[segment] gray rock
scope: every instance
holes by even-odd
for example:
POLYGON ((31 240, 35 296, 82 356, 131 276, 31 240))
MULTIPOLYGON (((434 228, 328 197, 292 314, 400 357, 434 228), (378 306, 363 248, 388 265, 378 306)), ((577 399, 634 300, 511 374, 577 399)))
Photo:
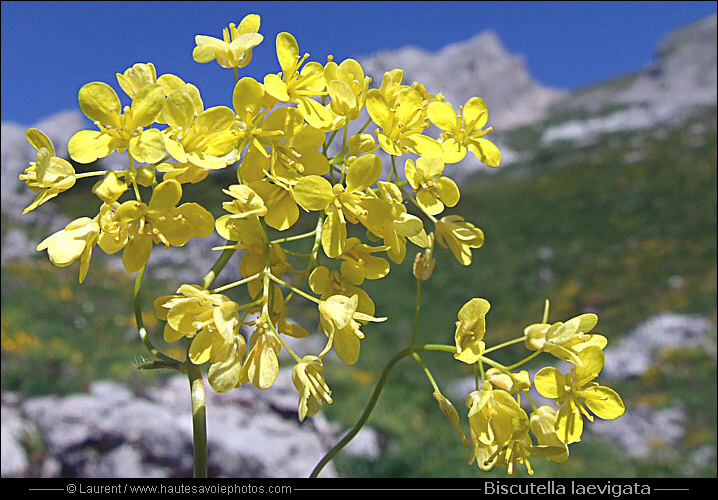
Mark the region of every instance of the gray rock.
POLYGON ((669 450, 671 445, 681 440, 685 434, 686 417, 684 409, 680 406, 658 409, 646 405, 632 408, 619 419, 610 421, 597 419, 590 425, 586 427, 587 435, 593 435, 608 439, 616 443, 629 455, 636 458, 647 458, 658 449, 669 450))
POLYGON ((605 350, 606 362, 601 375, 605 377, 617 379, 627 378, 643 374, 655 362, 661 348, 680 347, 695 347, 716 355, 715 324, 710 320, 700 316, 693 316, 665 313, 651 318, 639 325, 625 338, 614 344, 609 342, 605 350))
POLYGON ((668 34, 657 48, 657 57, 652 64, 631 74, 571 93, 554 102, 550 110, 551 114, 577 113, 590 116, 584 119, 574 119, 553 125, 544 131, 541 142, 545 145, 560 140, 585 142, 603 133, 625 130, 637 130, 650 128, 662 123, 673 123, 684 119, 692 113, 694 107, 715 106, 717 99, 716 89, 717 81, 716 21, 717 17, 713 15, 668 34))
POLYGON ((506 129, 538 120, 544 117, 550 105, 563 95, 563 91, 543 87, 532 79, 527 69, 523 57, 508 53, 495 32, 487 31, 464 42, 452 44, 435 53, 430 53, 414 47, 407 47, 394 51, 387 51, 364 57, 359 60, 368 75, 372 76, 374 85, 378 87, 381 83, 384 72, 398 68, 404 69, 403 82, 409 84, 415 81, 422 83, 429 92, 444 94, 445 98, 457 108, 474 95, 483 98, 489 105, 489 124, 498 129, 506 129))
MULTIPOLYGON (((193 464, 190 400, 187 380, 183 377, 173 377, 139 395, 114 382, 95 382, 85 394, 31 398, 18 404, 18 409, 3 406, 3 477, 27 475, 27 460, 19 443, 19 429, 28 422, 33 424, 42 437, 46 458, 42 470, 49 474, 67 477, 191 477, 193 464)), ((307 477, 335 440, 334 429, 320 414, 301 423, 297 420, 297 394, 291 383, 290 372, 285 370, 272 388, 260 391, 250 386, 219 395, 206 386, 206 398, 209 474, 214 477, 307 477)), ((336 472, 330 463, 322 472, 322 477, 335 477, 336 472)))
POLYGON ((3 477, 14 477, 21 476, 28 466, 28 460, 22 442, 23 433, 27 425, 22 419, 17 409, 7 406, 3 402, 1 414, 0 439, 2 444, 1 448, 0 475, 3 477))

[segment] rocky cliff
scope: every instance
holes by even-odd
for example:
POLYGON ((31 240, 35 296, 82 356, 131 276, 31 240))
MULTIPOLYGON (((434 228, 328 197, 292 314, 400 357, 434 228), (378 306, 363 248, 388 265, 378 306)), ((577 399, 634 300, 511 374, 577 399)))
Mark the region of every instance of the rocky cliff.
POLYGON ((387 51, 360 58, 361 64, 377 85, 381 83, 383 72, 397 68, 404 69, 404 83, 420 82, 432 93, 444 93, 445 99, 458 107, 474 96, 482 97, 489 104, 490 124, 495 127, 505 129, 539 120, 545 116, 549 106, 565 95, 564 91, 540 86, 529 74, 523 56, 511 54, 505 49, 496 33, 488 30, 467 41, 450 45, 435 53, 430 53, 414 47, 408 47, 393 51, 387 51))

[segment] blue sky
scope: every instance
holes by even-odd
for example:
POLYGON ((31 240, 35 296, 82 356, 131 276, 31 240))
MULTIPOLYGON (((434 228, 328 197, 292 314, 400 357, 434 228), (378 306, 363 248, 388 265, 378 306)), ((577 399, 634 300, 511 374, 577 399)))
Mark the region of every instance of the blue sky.
POLYGON ((301 52, 310 52, 310 60, 325 62, 329 53, 338 60, 411 45, 433 51, 491 29, 496 32, 510 53, 523 55, 534 78, 543 85, 569 89, 584 87, 645 66, 654 58, 656 45, 669 31, 716 12, 716 2, 447 2, 168 2, 58 2, 2 1, 2 120, 28 125, 54 113, 77 108, 76 93, 83 84, 97 79, 118 88, 114 75, 137 62, 153 62, 160 73, 173 73, 199 86, 206 106, 229 104, 233 79, 231 70, 222 70, 217 64, 196 64, 191 57, 195 33, 221 37, 222 28, 249 13, 261 14, 264 42, 257 48, 252 62, 241 74, 261 79, 265 73, 280 71, 274 52, 274 38, 279 31, 289 31, 297 38, 301 52))

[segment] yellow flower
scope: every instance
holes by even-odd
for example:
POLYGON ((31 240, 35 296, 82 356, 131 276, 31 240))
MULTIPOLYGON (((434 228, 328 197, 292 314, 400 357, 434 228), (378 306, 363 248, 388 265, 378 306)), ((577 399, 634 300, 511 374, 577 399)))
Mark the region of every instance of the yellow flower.
POLYGON ((263 389, 270 387, 275 382, 279 372, 279 368, 278 355, 281 349, 281 343, 271 328, 260 320, 250 338, 250 345, 252 346, 243 365, 240 379, 242 383, 251 382, 256 388, 263 389))
POLYGON ((445 206, 453 207, 458 203, 460 196, 459 189, 453 180, 442 176, 444 168, 444 162, 438 158, 419 157, 415 163, 412 159, 407 159, 405 166, 406 178, 416 194, 417 204, 429 215, 436 215, 442 212, 445 206))
POLYGON ((363 243, 356 237, 347 238, 343 253, 338 256, 343 260, 342 266, 342 274, 346 276, 352 273, 358 277, 354 280, 360 283, 365 279, 379 279, 387 275, 390 269, 390 265, 384 258, 372 255, 375 253, 385 250, 385 247, 372 247, 363 243))
POLYGON ((484 236, 483 232, 472 224, 466 221, 459 215, 447 216, 436 222, 436 241, 444 248, 450 248, 457 261, 463 265, 468 266, 471 262, 472 258, 471 249, 481 247, 484 242, 484 236))
POLYGON ((422 281, 428 280, 432 274, 437 260, 433 257, 434 245, 434 233, 432 232, 427 236, 429 242, 423 254, 421 253, 417 253, 413 265, 413 273, 416 279, 422 281))
POLYGON ((25 181, 28 188, 39 194, 28 207, 24 209, 23 215, 70 188, 75 184, 75 171, 71 164, 65 160, 55 156, 55 151, 52 142, 44 133, 37 129, 31 128, 26 131, 25 137, 28 141, 37 151, 36 161, 30 163, 29 167, 19 177, 20 181, 25 181))
POLYGON ((485 348, 485 344, 483 341, 486 326, 485 321, 485 316, 489 310, 490 306, 489 302, 481 298, 473 298, 462 306, 458 314, 459 321, 456 322, 455 341, 457 351, 454 355, 455 358, 465 363, 470 364, 477 362, 481 357, 485 348))
POLYGON ((123 74, 115 73, 118 83, 122 89, 131 99, 135 97, 140 88, 148 84, 157 83, 157 76, 155 66, 151 63, 137 63, 125 70, 123 74))
POLYGON ((206 63, 216 59, 220 66, 227 68, 235 68, 244 67, 251 61, 252 49, 262 42, 263 36, 258 33, 261 20, 260 16, 255 14, 246 15, 237 27, 234 23, 230 23, 229 28, 223 28, 223 40, 204 35, 195 35, 196 46, 193 50, 193 59, 199 63, 206 63))
POLYGON ((214 231, 214 220, 211 214, 197 203, 186 203, 176 207, 182 195, 181 185, 176 180, 170 179, 159 184, 153 192, 149 205, 133 200, 122 203, 115 212, 114 219, 118 224, 127 228, 127 240, 124 246, 123 264, 127 272, 131 273, 137 271, 148 261, 153 243, 162 243, 166 246, 183 246, 193 237, 207 237, 214 231))
POLYGON ((441 144, 433 138, 422 134, 428 125, 424 103, 420 94, 415 89, 402 85, 393 96, 389 96, 380 89, 372 89, 367 92, 366 105, 367 110, 372 120, 379 128, 375 131, 380 147, 390 155, 399 156, 408 152, 430 157, 440 157, 444 154, 441 144))
POLYGON ((365 226, 376 236, 383 239, 384 244, 387 248, 387 254, 394 263, 401 264, 406 256, 406 239, 421 247, 428 248, 430 241, 424 230, 422 221, 416 216, 408 213, 404 204, 402 192, 394 183, 379 181, 377 184, 379 188, 378 197, 387 204, 389 210, 380 217, 371 217, 365 222, 365 226))
POLYGON ((501 448, 496 457, 496 465, 500 466, 507 465, 507 473, 512 476, 515 476, 516 468, 517 464, 523 464, 526 468, 529 475, 533 475, 534 472, 529 461, 529 457, 533 452, 534 448, 529 433, 529 419, 524 411, 520 408, 512 414, 514 430, 509 440, 503 448, 501 448))
POLYGON ((294 102, 306 121, 315 128, 323 129, 331 126, 334 120, 334 116, 331 110, 311 97, 326 95, 326 82, 323 66, 317 62, 309 62, 299 71, 308 54, 300 57, 297 41, 290 33, 282 32, 277 35, 276 42, 277 57, 282 70, 280 74, 267 74, 264 79, 265 92, 283 103, 294 102))
POLYGON ((508 474, 515 476, 516 464, 523 464, 531 476, 533 471, 528 457, 533 454, 535 449, 529 435, 530 425, 529 417, 514 398, 507 392, 501 389, 492 389, 490 382, 484 382, 480 390, 471 394, 467 400, 467 405, 470 409, 469 417, 474 450, 471 457, 471 461, 476 460, 480 468, 487 471, 495 466, 508 465, 508 474))
POLYGON ((458 117, 450 103, 442 101, 435 101, 428 105, 428 114, 430 121, 442 130, 442 136, 443 160, 448 163, 454 163, 462 160, 468 151, 474 153, 477 158, 485 164, 491 167, 498 167, 501 160, 500 150, 490 141, 482 137, 487 133, 491 132, 493 128, 483 129, 488 120, 488 109, 484 100, 473 96, 460 110, 458 117))
POLYGON ((583 416, 593 422, 593 417, 588 410, 600 418, 610 420, 618 418, 624 413, 625 407, 619 395, 611 389, 600 385, 594 381, 603 367, 605 362, 604 354, 601 348, 597 346, 589 346, 579 352, 580 365, 574 366, 568 374, 561 374, 555 367, 544 367, 535 375, 534 384, 539 393, 545 397, 555 399, 560 408, 556 418, 556 429, 559 437, 564 443, 569 444, 579 441, 583 430, 583 416))
POLYGON ((313 174, 298 180, 293 192, 296 200, 306 210, 324 210, 326 215, 322 228, 322 246, 327 256, 334 259, 344 252, 347 240, 347 221, 351 223, 362 222, 370 231, 374 227, 383 227, 391 223, 392 217, 390 204, 373 195, 367 194, 366 190, 378 180, 382 169, 381 160, 375 155, 365 155, 355 159, 348 164, 346 178, 346 187, 340 184, 333 185, 324 178, 313 174))
POLYGON ((247 185, 232 185, 227 189, 222 189, 224 193, 229 195, 234 199, 230 202, 223 202, 221 206, 231 214, 221 217, 232 218, 243 218, 263 216, 267 214, 267 209, 261 197, 247 185))
POLYGON ((538 445, 533 448, 533 454, 545 456, 547 460, 554 462, 561 463, 565 462, 568 458, 569 454, 568 447, 559 437, 556 430, 556 421, 557 413, 554 408, 547 406, 540 406, 530 415, 530 425, 531 431, 537 439, 538 445))
POLYGON ((37 247, 37 251, 48 250, 48 255, 51 262, 58 267, 66 267, 73 263, 76 259, 80 258, 80 267, 79 282, 83 283, 89 267, 92 249, 96 243, 100 228, 96 218, 82 217, 71 222, 62 230, 44 239, 37 247))
POLYGON ((360 349, 360 339, 364 338, 364 334, 360 330, 360 325, 357 320, 366 321, 384 321, 356 311, 359 300, 358 294, 351 297, 343 295, 333 295, 319 303, 320 321, 322 328, 329 339, 329 344, 333 346, 340 361, 347 364, 354 364, 358 360, 360 349))
MULTIPOLYGON (((163 74, 156 79, 156 83, 160 84, 163 88, 166 97, 176 90, 181 90, 188 94, 194 106, 194 111, 195 115, 201 114, 204 110, 204 105, 198 88, 194 85, 190 83, 187 83, 178 76, 171 74, 163 74)), ((156 118, 156 122, 161 123, 167 123, 164 117, 165 112, 172 112, 166 108, 168 108, 168 104, 165 100, 165 107, 160 115, 156 118)))
POLYGON ((524 370, 518 373, 506 373, 497 368, 491 368, 486 371, 486 378, 491 383, 494 388, 501 389, 506 391, 513 395, 530 388, 531 384, 530 378, 528 372, 524 370))
MULTIPOLYGON (((269 226, 281 231, 285 230, 292 226, 299 218, 299 209, 297 203, 302 200, 299 185, 307 179, 318 179, 327 184, 326 179, 318 177, 329 172, 329 164, 326 158, 315 149, 322 143, 315 133, 320 131, 308 126, 299 128, 296 136, 288 138, 285 143, 276 144, 265 164, 261 167, 262 157, 259 153, 253 157, 259 162, 250 168, 243 160, 240 178, 259 178, 261 179, 249 182, 249 186, 263 198, 268 213, 263 218, 269 226)), ((273 113, 268 120, 277 114, 273 113)))
POLYGON ((607 344, 607 340, 604 336, 596 334, 588 334, 597 324, 598 318, 595 314, 590 313, 577 316, 565 322, 557 322, 553 324, 540 323, 528 326, 524 331, 526 338, 525 345, 530 350, 547 352, 569 363, 577 365, 581 363, 578 353, 583 349, 592 345, 604 348, 607 344))
POLYGON ((368 88, 371 78, 365 75, 360 63, 353 59, 347 59, 338 64, 330 60, 325 66, 324 70, 328 92, 331 98, 330 106, 334 113, 343 117, 347 120, 353 120, 357 119, 365 101, 368 88))
POLYGON ((363 281, 363 277, 354 272, 346 266, 342 266, 339 271, 329 271, 329 269, 323 266, 318 266, 311 274, 308 279, 310 287, 314 293, 319 294, 322 300, 338 294, 350 297, 357 294, 358 300, 357 311, 372 316, 375 312, 375 304, 365 290, 358 287, 363 281))
POLYGON ((128 188, 127 184, 123 181, 119 180, 115 172, 110 171, 103 175, 105 176, 92 187, 92 192, 106 204, 110 205, 116 201, 128 188))
MULTIPOLYGON (((181 164, 190 164, 205 170, 222 169, 235 160, 231 155, 227 156, 236 147, 236 136, 230 132, 236 118, 233 110, 224 106, 220 106, 209 108, 196 115, 195 105, 190 94, 183 90, 173 90, 167 97, 163 113, 163 118, 169 127, 164 131, 164 142, 167 152, 181 164)), ((172 169, 163 169, 171 173, 172 169)), ((165 175, 165 179, 173 177, 165 175)))
POLYGON ((128 149, 134 159, 140 162, 153 163, 160 161, 165 155, 164 137, 160 130, 152 128, 144 129, 155 121, 164 106, 165 95, 163 87, 158 83, 144 85, 136 92, 131 105, 122 110, 119 98, 114 90, 108 85, 102 82, 92 82, 83 86, 78 93, 78 100, 82 112, 96 124, 100 131, 82 130, 72 136, 68 144, 68 151, 72 159, 80 163, 90 163, 100 158, 104 158, 116 150, 120 154, 128 149))
POLYGON ((291 227, 299 219, 299 209, 293 195, 293 190, 294 186, 290 183, 284 182, 275 178, 273 183, 270 179, 263 179, 250 183, 251 189, 257 193, 263 199, 267 212, 264 217, 265 222, 271 227, 280 231, 283 231, 291 227))
POLYGON ((242 359, 246 350, 246 340, 240 335, 236 335, 231 344, 225 346, 225 348, 216 355, 208 371, 207 378, 210 385, 215 391, 220 393, 225 392, 240 386, 241 382, 242 359))
MULTIPOLYGON (((241 349, 242 340, 235 340, 239 333, 239 305, 222 294, 213 294, 197 285, 182 285, 177 291, 178 295, 164 296, 154 300, 154 307, 158 318, 167 322, 164 329, 164 340, 169 343, 174 342, 184 337, 191 338, 192 342, 189 351, 189 357, 192 362, 199 365, 209 361, 214 362, 217 357, 227 346, 231 346, 238 341, 237 348, 241 349)), ((221 358, 226 362, 227 358, 221 358)))
POLYGON ((473 448, 469 464, 476 460, 478 466, 483 470, 490 470, 496 464, 498 452, 510 443, 517 430, 521 431, 521 423, 526 417, 526 428, 528 428, 528 418, 515 400, 508 392, 501 390, 494 390, 489 382, 484 382, 479 390, 473 392, 467 397, 466 405, 469 410, 468 414, 473 448))
POLYGON ((308 355, 295 365, 292 371, 292 380, 295 387, 299 393, 298 412, 298 416, 300 421, 304 420, 306 416, 313 416, 317 414, 324 404, 332 404, 331 391, 325 381, 323 371, 324 369, 322 360, 316 356, 308 355))
POLYGON ((275 99, 266 94, 263 85, 252 78, 246 77, 239 80, 235 86, 233 93, 233 106, 237 116, 233 129, 237 137, 237 151, 241 152, 247 145, 247 150, 242 159, 237 179, 248 183, 262 179, 270 168, 271 160, 267 147, 272 148, 283 138, 290 138, 297 134, 301 131, 304 119, 298 109, 290 107, 280 107, 267 116, 267 112, 273 104, 266 103, 268 99, 275 99), (262 111, 263 106, 268 110, 262 111))

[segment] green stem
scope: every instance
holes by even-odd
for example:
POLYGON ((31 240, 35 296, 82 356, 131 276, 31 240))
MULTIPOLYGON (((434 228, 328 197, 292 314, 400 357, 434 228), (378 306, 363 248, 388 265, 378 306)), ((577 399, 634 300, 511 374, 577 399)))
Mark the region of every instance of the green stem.
POLYGON ((287 242, 295 241, 310 237, 315 236, 316 232, 316 229, 312 231, 307 233, 306 233, 270 241, 269 244, 279 244, 287 242))
POLYGON ((396 354, 388 363, 384 369, 379 379, 371 397, 366 407, 356 423, 348 433, 324 456, 311 473, 310 478, 316 478, 324 467, 328 463, 353 439, 365 424, 372 412, 377 402, 388 377, 391 371, 396 364, 403 359, 413 354, 414 349, 409 347, 396 354))
POLYGON ((75 179, 79 179, 84 178, 95 176, 101 176, 106 174, 110 171, 94 171, 92 172, 87 172, 83 173, 75 174, 75 179))
POLYGON ((434 392, 440 392, 439 388, 437 384, 430 371, 421 358, 415 351, 412 355, 416 361, 425 373, 431 384, 434 392))
POLYGON ((268 275, 271 280, 285 287, 295 293, 317 304, 321 302, 320 300, 287 283, 281 279, 277 277, 270 273, 268 275))
POLYGON ((542 351, 537 351, 523 359, 518 362, 506 367, 506 370, 510 371, 520 366, 541 354, 542 351))
POLYGON ((212 293, 219 293, 238 286, 245 284, 261 277, 262 275, 261 273, 257 273, 257 274, 241 280, 221 286, 212 290, 212 293))
POLYGON ((194 478, 207 478, 207 443, 206 420, 205 394, 201 367, 192 363, 188 355, 186 363, 187 372, 190 386, 191 396, 192 423, 193 433, 193 440, 194 478))
POLYGON ((416 298, 416 302, 415 315, 412 335, 411 346, 415 345, 420 319, 421 305, 421 286, 422 280, 417 279, 416 298))
POLYGON ((175 362, 170 363, 166 361, 160 360, 156 360, 152 361, 139 363, 136 365, 136 369, 141 370, 168 369, 177 370, 183 373, 186 373, 186 369, 183 365, 179 365, 175 362))
MULTIPOLYGON (((203 278, 201 285, 204 289, 208 289, 214 281, 219 273, 226 265, 229 260, 236 250, 236 248, 225 248, 220 256, 207 274, 203 278)), ((237 243, 234 241, 227 241, 227 247, 237 243)))
POLYGON ((134 312, 136 323, 141 340, 145 346, 155 359, 163 361, 177 369, 182 371, 180 362, 162 353, 153 345, 148 336, 148 333, 144 325, 142 314, 141 301, 141 287, 146 267, 146 263, 137 273, 134 286, 133 295, 134 312))
POLYGON ((508 341, 486 349, 483 353, 489 353, 500 349, 504 347, 525 341, 527 338, 527 336, 522 336, 522 337, 508 341))

